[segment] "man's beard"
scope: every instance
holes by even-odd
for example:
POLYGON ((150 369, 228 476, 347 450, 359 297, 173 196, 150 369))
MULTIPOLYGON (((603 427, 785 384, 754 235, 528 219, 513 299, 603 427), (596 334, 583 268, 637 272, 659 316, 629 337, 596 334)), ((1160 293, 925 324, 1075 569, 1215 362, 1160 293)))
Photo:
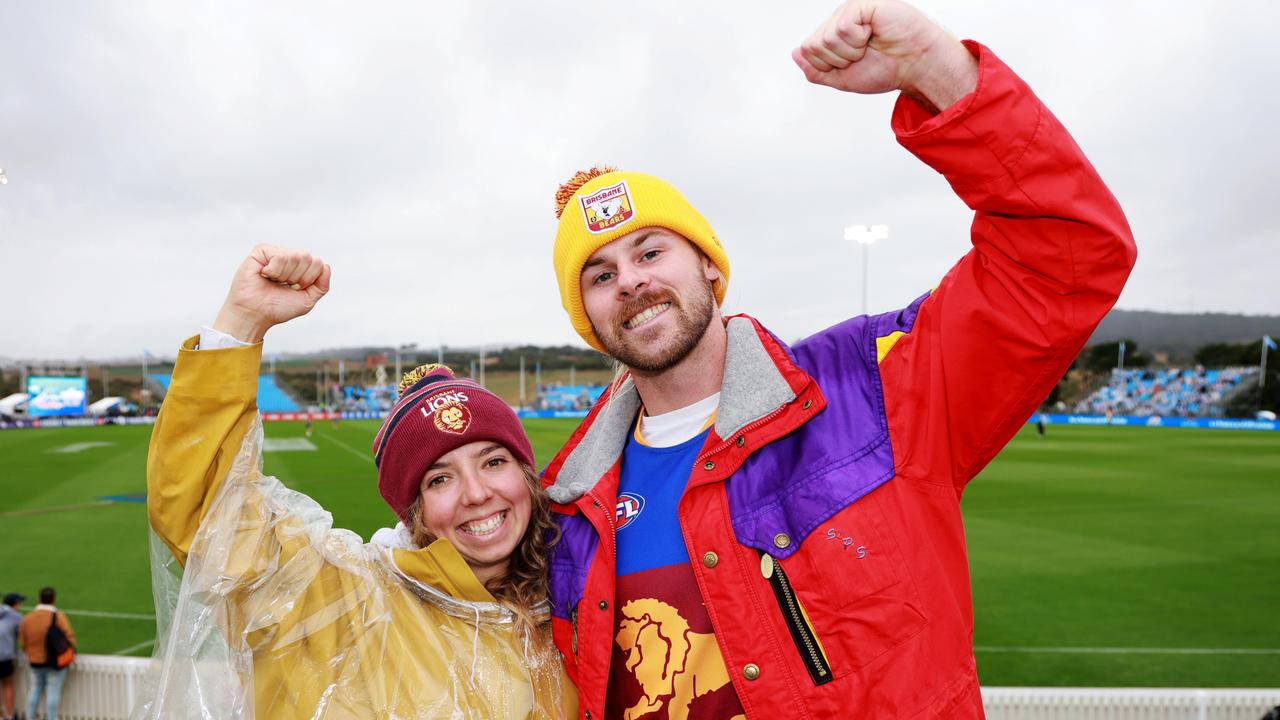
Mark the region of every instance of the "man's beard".
POLYGON ((633 371, 642 374, 657 374, 667 370, 684 360, 700 342, 708 328, 714 313, 715 301, 712 283, 703 279, 687 308, 671 293, 666 291, 645 293, 626 305, 616 317, 620 318, 608 333, 596 334, 610 356, 633 371), (646 308, 668 301, 671 305, 667 312, 676 313, 677 327, 676 335, 666 347, 649 347, 636 338, 629 337, 621 324, 646 308))

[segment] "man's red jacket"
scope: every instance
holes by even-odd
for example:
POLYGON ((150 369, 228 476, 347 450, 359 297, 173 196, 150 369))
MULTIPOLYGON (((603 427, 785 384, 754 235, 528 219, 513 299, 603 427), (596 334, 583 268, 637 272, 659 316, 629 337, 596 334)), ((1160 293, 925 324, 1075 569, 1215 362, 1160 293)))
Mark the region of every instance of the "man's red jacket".
MULTIPOLYGON (((983 714, 972 646, 971 594, 960 499, 965 487, 1026 421, 1065 371, 1119 294, 1137 255, 1121 208, 1067 132, 1023 82, 983 46, 967 43, 980 62, 977 90, 935 117, 905 97, 898 102, 891 122, 901 144, 945 176, 957 194, 975 211, 971 249, 934 290, 901 311, 846 321, 788 348, 748 316, 728 319, 729 345, 716 424, 692 469, 678 512, 688 556, 735 690, 749 718, 980 718, 983 714)), ((615 512, 621 453, 640 401, 628 382, 601 400, 544 473, 563 534, 550 559, 553 634, 579 691, 581 716, 602 720, 615 627, 615 512)), ((692 681, 674 664, 644 688, 657 699, 692 681)))

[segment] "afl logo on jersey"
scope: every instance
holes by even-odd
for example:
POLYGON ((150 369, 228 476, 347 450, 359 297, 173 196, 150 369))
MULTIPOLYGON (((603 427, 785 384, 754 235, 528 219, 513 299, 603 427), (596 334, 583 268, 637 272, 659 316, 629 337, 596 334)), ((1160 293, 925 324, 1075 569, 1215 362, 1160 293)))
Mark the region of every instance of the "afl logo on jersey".
POLYGON ((644 498, 633 493, 624 493, 619 496, 616 512, 617 529, 621 530, 634 521, 642 511, 644 506, 644 498))

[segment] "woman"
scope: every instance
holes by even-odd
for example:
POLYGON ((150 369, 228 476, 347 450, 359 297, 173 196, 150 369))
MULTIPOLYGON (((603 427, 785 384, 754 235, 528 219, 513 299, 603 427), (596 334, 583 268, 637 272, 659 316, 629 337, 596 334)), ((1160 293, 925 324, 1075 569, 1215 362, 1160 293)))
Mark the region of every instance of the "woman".
MULTIPOLYGON (((255 406, 263 336, 268 328, 307 313, 329 289, 330 268, 306 254, 260 245, 241 265, 214 326, 183 344, 148 456, 148 512, 153 529, 183 569, 180 588, 173 590, 176 567, 157 567, 154 584, 160 615, 160 675, 135 714, 142 717, 363 718, 562 718, 576 715, 576 698, 545 627, 546 543, 555 530, 533 466, 532 447, 514 414, 497 396, 439 366, 425 366, 405 376, 398 401, 373 442, 379 492, 411 533, 401 549, 365 544, 350 531, 332 529, 332 517, 309 498, 260 473, 262 430, 255 406)), ((153 563, 171 554, 153 542, 153 563)))

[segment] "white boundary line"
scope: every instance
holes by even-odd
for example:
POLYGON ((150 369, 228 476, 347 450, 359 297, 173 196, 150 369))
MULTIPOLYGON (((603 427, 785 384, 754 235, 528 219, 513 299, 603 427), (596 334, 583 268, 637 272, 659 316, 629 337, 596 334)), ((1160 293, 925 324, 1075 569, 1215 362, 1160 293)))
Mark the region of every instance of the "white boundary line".
POLYGON ((346 450, 356 456, 368 462, 372 465, 372 451, 362 452, 343 441, 339 440, 330 433, 325 433, 320 436, 346 450))
POLYGON ((65 609, 59 608, 59 611, 71 615, 76 615, 92 617, 100 617, 118 619, 141 620, 155 620, 155 614, 125 613, 104 611, 65 609))
POLYGON ((1147 647, 1030 647, 1008 646, 974 646, 975 652, 1008 653, 1083 654, 1147 654, 1170 655, 1280 655, 1280 648, 1169 648, 1147 647))
POLYGON ((156 641, 152 639, 117 651, 111 654, 114 656, 123 656, 137 650, 140 650, 146 647, 154 645, 156 641))

